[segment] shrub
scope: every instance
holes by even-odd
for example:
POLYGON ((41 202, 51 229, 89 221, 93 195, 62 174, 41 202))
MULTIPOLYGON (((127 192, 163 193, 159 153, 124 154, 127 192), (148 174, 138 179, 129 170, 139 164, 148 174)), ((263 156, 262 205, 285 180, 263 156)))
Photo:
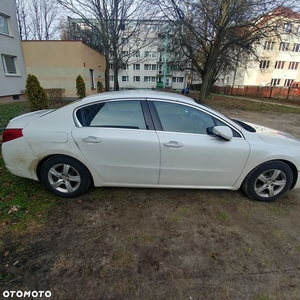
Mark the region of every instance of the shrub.
POLYGON ((49 100, 52 101, 62 101, 63 96, 64 98, 65 89, 59 88, 52 88, 50 89, 45 89, 45 91, 47 95, 49 100))
POLYGON ((86 97, 86 88, 85 83, 82 77, 80 76, 82 75, 78 75, 76 79, 76 83, 77 97, 78 95, 79 99, 81 99, 85 97, 86 97))
POLYGON ((103 82, 97 81, 97 93, 101 93, 105 91, 105 90, 102 83, 103 82))
POLYGON ((36 76, 29 74, 27 79, 26 81, 25 94, 29 103, 30 111, 34 111, 39 110, 46 109, 49 107, 47 95, 45 91, 41 86, 36 76))

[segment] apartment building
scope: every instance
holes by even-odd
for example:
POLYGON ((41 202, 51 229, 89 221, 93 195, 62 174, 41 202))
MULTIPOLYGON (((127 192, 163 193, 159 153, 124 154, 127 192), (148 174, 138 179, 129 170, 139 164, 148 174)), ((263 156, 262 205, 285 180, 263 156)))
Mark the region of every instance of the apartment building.
POLYGON ((23 58, 20 36, 19 35, 16 17, 16 9, 14 0, 0 0, 0 55, 1 59, 0 68, 0 101, 15 100, 20 99, 20 96, 25 89, 26 79, 27 76, 23 58))
POLYGON ((293 82, 300 82, 300 15, 289 10, 285 10, 283 13, 287 16, 281 16, 280 20, 276 29, 277 32, 272 35, 265 38, 257 45, 257 51, 261 61, 253 60, 249 61, 246 67, 238 67, 234 74, 226 74, 220 78, 222 83, 225 85, 231 85, 235 86, 242 85, 278 86, 290 87, 293 82))
MULTIPOLYGON (((178 50, 174 42, 175 33, 169 22, 158 20, 143 20, 139 26, 138 33, 133 35, 128 40, 128 36, 131 36, 131 27, 137 28, 133 19, 123 23, 123 35, 121 38, 122 47, 119 47, 120 55, 126 63, 120 68, 118 73, 119 89, 147 89, 166 88, 176 90, 180 90, 186 86, 190 73, 186 59, 178 50)), ((80 19, 76 19, 68 18, 70 28, 87 30, 86 24, 80 19)), ((112 52, 109 70, 110 89, 114 90, 114 65, 113 63, 114 53, 112 52)), ((83 40, 86 38, 80 35, 80 30, 78 30, 78 38, 83 40)), ((94 39, 89 42, 95 43, 94 39)), ((73 36, 76 40, 76 35, 73 36)))

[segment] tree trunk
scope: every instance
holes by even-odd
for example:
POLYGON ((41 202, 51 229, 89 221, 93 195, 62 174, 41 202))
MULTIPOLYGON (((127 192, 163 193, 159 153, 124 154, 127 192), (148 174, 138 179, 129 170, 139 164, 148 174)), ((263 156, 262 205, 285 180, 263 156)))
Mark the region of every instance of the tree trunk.
POLYGON ((205 100, 205 99, 210 93, 211 88, 213 80, 213 73, 214 75, 213 68, 211 67, 209 68, 208 68, 204 75, 202 79, 202 83, 199 95, 200 100, 205 100))
POLYGON ((105 73, 105 91, 110 91, 110 85, 109 81, 110 83, 109 79, 110 81, 109 74, 109 68, 108 66, 110 65, 106 66, 105 73))
POLYGON ((105 51, 105 60, 106 64, 105 73, 105 91, 108 91, 106 92, 110 91, 110 84, 109 69, 109 65, 108 56, 105 51))
POLYGON ((117 49, 114 49, 114 54, 115 52, 114 59, 114 90, 117 91, 119 90, 118 73, 119 67, 118 62, 117 49))
POLYGON ((202 84, 199 96, 200 100, 204 100, 210 93, 211 88, 213 83, 213 79, 215 72, 216 63, 218 55, 218 49, 215 47, 219 47, 216 44, 212 49, 210 54, 208 56, 204 75, 202 78, 202 84))

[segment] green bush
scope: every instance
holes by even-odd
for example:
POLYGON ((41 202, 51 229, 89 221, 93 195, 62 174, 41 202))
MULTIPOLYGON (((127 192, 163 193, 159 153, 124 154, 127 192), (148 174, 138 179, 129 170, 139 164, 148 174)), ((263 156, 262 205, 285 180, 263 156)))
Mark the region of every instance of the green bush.
POLYGON ((49 106, 48 99, 47 95, 45 91, 41 86, 36 76, 29 74, 27 79, 26 81, 25 94, 29 103, 30 111, 34 111, 38 110, 47 109, 49 106))
POLYGON ((105 90, 102 83, 103 82, 97 81, 97 93, 101 93, 105 91, 105 90))
POLYGON ((85 97, 86 97, 86 88, 85 83, 82 77, 80 76, 82 75, 78 75, 78 77, 76 79, 76 83, 77 97, 78 95, 79 99, 81 99, 85 97))
POLYGON ((49 101, 62 101, 62 97, 63 98, 65 93, 65 89, 59 88, 52 88, 50 89, 45 89, 45 91, 48 97, 49 101))

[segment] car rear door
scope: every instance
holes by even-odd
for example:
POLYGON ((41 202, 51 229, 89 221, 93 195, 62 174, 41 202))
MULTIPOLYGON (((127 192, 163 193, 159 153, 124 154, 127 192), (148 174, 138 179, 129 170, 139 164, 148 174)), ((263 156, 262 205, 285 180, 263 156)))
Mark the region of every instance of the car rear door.
POLYGON ((131 184, 138 185, 157 184, 159 175, 160 152, 157 134, 153 129, 153 125, 148 115, 146 102, 138 100, 118 100, 92 104, 78 109, 75 113, 75 117, 80 126, 74 128, 72 134, 74 139, 82 153, 94 168, 104 181, 124 185, 131 184))

